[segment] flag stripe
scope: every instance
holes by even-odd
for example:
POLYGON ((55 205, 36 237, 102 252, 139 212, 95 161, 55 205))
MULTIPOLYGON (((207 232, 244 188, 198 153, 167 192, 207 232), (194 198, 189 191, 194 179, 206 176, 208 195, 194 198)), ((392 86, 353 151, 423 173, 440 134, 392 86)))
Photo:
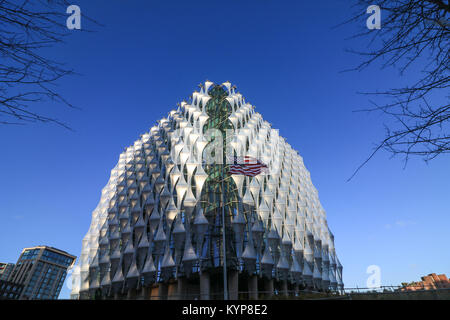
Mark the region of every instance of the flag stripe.
POLYGON ((267 172, 269 167, 257 159, 247 156, 243 157, 239 157, 227 156, 227 162, 231 163, 229 171, 230 174, 241 174, 247 176, 255 176, 263 172, 267 172))

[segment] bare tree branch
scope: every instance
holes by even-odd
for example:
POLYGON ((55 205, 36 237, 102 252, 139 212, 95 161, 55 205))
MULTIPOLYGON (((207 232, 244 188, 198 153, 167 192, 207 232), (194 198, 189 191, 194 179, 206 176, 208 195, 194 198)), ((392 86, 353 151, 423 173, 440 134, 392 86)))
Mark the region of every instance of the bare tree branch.
MULTIPOLYGON (((412 155, 422 157, 425 161, 429 161, 443 154, 450 153, 450 108, 448 103, 450 82, 449 66, 450 42, 450 24, 448 18, 450 11, 449 1, 441 0, 382 0, 377 2, 382 11, 382 25, 381 30, 366 30, 357 34, 353 38, 367 37, 371 51, 348 50, 364 57, 364 61, 355 67, 347 71, 361 71, 375 63, 380 63, 382 69, 389 67, 395 67, 400 71, 400 75, 405 75, 413 65, 422 67, 421 76, 406 87, 389 89, 381 92, 365 92, 366 95, 382 96, 389 98, 391 102, 358 111, 372 112, 377 111, 385 114, 395 121, 393 125, 386 126, 386 137, 376 145, 372 153, 356 170, 348 180, 352 179, 359 171, 379 150, 384 149, 394 155, 403 155, 406 164, 412 155)), ((374 3, 370 0, 356 0, 357 13, 347 23, 359 21, 365 27, 365 21, 368 17, 365 13, 368 6, 374 3)))
POLYGON ((65 24, 68 16, 65 12, 70 3, 65 0, 36 0, 32 1, 24 0, 20 1, 0 0, 0 124, 25 124, 31 122, 54 123, 70 130, 68 125, 54 118, 42 115, 29 109, 34 103, 46 101, 64 105, 71 108, 76 108, 69 102, 56 90, 55 86, 62 77, 75 74, 73 70, 68 68, 63 64, 53 60, 44 55, 42 49, 62 43, 70 33, 65 24))

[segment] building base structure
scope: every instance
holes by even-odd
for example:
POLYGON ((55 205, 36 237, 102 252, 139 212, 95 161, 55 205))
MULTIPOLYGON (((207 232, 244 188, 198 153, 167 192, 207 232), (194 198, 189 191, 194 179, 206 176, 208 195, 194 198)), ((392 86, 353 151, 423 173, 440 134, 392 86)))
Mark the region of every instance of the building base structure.
MULTIPOLYGON (((139 288, 124 289, 115 293, 110 292, 105 295, 100 294, 99 291, 80 292, 82 299, 128 300, 224 300, 224 291, 220 281, 213 281, 209 273, 205 272, 198 277, 193 279, 183 277, 167 282, 163 282, 140 286, 139 288)), ((247 300, 270 299, 275 296, 294 297, 302 293, 302 288, 308 291, 324 291, 323 288, 306 287, 304 283, 291 282, 287 280, 273 279, 240 273, 234 270, 230 270, 228 274, 228 300, 247 300)), ((217 280, 217 274, 214 278, 217 280)))

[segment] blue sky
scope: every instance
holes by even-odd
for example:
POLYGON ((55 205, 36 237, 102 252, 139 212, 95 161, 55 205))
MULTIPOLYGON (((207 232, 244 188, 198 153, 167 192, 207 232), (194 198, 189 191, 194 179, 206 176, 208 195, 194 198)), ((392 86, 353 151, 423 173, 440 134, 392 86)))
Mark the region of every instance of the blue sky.
MULTIPOLYGON (((428 273, 450 273, 450 260, 448 255, 450 184, 449 157, 441 157, 427 165, 419 159, 411 160, 405 170, 403 161, 381 151, 351 182, 346 181, 384 135, 383 115, 352 112, 368 105, 368 97, 356 93, 404 85, 415 77, 415 71, 402 77, 394 69, 380 70, 376 65, 362 72, 344 73, 339 72, 356 65, 360 58, 345 52, 346 48, 364 48, 368 39, 344 40, 365 26, 351 24, 335 29, 331 28, 349 17, 351 1, 307 1, 231 0, 226 2, 212 1, 141 1, 93 0, 72 2, 81 6, 81 11, 105 25, 93 33, 75 31, 65 44, 51 49, 47 53, 83 74, 60 81, 58 89, 81 110, 73 110, 52 104, 35 105, 39 110, 68 123, 75 131, 69 131, 54 125, 0 126, 1 173, 0 198, 1 232, 0 262, 16 262, 23 247, 41 244, 54 246, 78 256, 81 250, 81 240, 89 228, 91 213, 99 201, 101 190, 107 182, 120 153, 192 92, 206 79, 219 83, 229 80, 233 84, 303 157, 327 214, 330 228, 334 234, 338 255, 344 267, 345 287, 366 287, 368 265, 380 265, 382 285, 387 285, 416 280, 428 273)), ((60 298, 69 297, 69 289, 65 285, 60 298)))

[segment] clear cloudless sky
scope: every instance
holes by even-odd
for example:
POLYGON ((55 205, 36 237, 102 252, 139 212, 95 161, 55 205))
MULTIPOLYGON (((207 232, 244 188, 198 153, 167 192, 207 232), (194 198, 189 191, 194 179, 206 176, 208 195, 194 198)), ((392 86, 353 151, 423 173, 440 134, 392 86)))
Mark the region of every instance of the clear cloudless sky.
MULTIPOLYGON (((81 250, 81 240, 88 230, 92 211, 96 205, 121 152, 196 89, 198 84, 208 79, 216 83, 230 81, 303 157, 327 214, 328 223, 335 236, 336 251, 344 267, 345 287, 366 287, 368 265, 378 265, 381 269, 381 284, 387 285, 416 280, 428 273, 450 273, 449 244, 449 201, 450 182, 449 157, 443 156, 428 164, 414 158, 405 168, 402 160, 381 152, 351 181, 346 181, 384 135, 384 117, 378 114, 356 113, 352 111, 368 106, 369 98, 356 92, 380 90, 403 85, 416 76, 415 71, 402 77, 393 69, 381 70, 376 65, 362 72, 346 73, 339 72, 358 64, 360 57, 345 52, 345 48, 364 49, 369 39, 344 40, 366 26, 353 24, 332 28, 350 16, 352 1, 275 1, 271 0, 189 1, 90 0, 73 2, 81 7, 82 13, 102 23, 102 27, 94 26, 83 19, 82 27, 97 30, 93 32, 73 31, 66 43, 46 51, 51 57, 68 65, 81 74, 61 81, 57 89, 82 110, 74 110, 49 103, 34 105, 37 110, 66 122, 73 128, 73 132, 54 125, 0 126, 0 217, 0 262, 16 262, 23 247, 43 244, 56 247, 78 256, 81 250)), ((66 284, 59 298, 68 298, 70 290, 66 284)))

